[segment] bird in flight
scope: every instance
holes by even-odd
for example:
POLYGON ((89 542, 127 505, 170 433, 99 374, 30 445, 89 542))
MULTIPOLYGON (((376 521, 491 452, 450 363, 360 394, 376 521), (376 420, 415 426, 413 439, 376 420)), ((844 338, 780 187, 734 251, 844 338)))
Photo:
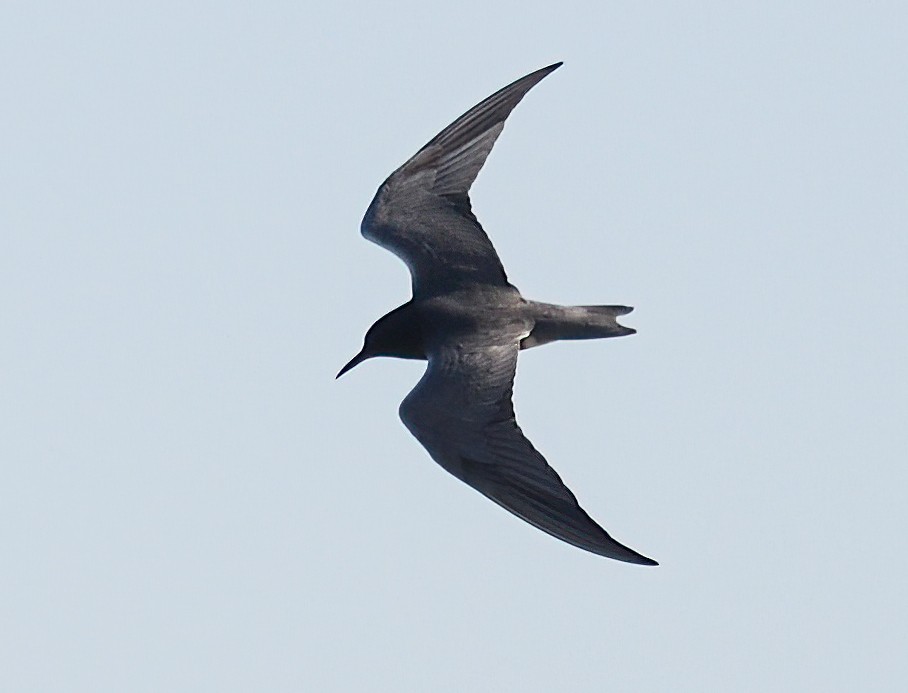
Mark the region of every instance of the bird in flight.
POLYGON ((620 325, 616 318, 633 310, 621 305, 563 306, 526 300, 507 279, 500 259, 472 210, 468 193, 512 110, 532 87, 562 64, 557 63, 526 75, 482 101, 440 132, 383 182, 366 212, 361 225, 362 236, 401 257, 412 275, 412 299, 376 321, 366 334, 362 350, 340 370, 337 378, 368 358, 383 356, 428 361, 425 374, 400 405, 399 414, 404 424, 440 466, 499 505, 544 532, 586 551, 630 563, 657 566, 656 562, 617 542, 580 507, 576 498, 518 427, 511 401, 518 351, 559 340, 592 339, 634 334, 635 330, 620 325))

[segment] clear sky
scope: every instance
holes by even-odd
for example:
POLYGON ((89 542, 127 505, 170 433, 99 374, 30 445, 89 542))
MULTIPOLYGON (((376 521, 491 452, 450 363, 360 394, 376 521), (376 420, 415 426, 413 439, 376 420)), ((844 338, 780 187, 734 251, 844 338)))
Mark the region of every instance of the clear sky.
POLYGON ((3 3, 0 28, 0 691, 903 691, 908 684, 906 571, 908 414, 908 10, 903 2, 461 3, 3 3), (520 424, 593 515, 617 538, 663 564, 646 568, 610 561, 562 544, 509 515, 440 469, 397 420, 397 405, 423 372, 420 363, 376 359, 333 381, 373 320, 410 296, 403 263, 358 235, 361 216, 383 178, 468 107, 517 77, 559 59, 566 63, 517 106, 473 190, 474 209, 524 296, 560 303, 629 303, 635 337, 547 346, 521 355, 515 398, 520 424))

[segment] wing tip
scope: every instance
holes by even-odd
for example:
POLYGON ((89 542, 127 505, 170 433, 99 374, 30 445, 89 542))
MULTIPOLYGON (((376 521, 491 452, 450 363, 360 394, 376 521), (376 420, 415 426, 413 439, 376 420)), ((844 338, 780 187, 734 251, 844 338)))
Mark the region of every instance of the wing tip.
POLYGON ((659 566, 658 562, 641 554, 609 537, 609 539, 615 544, 607 546, 604 551, 595 551, 601 556, 628 563, 647 566, 659 566), (620 547, 619 551, 615 550, 620 547))
POLYGON ((530 81, 532 82, 533 86, 563 65, 563 61, 560 61, 534 71, 524 77, 517 80, 517 82, 530 81))

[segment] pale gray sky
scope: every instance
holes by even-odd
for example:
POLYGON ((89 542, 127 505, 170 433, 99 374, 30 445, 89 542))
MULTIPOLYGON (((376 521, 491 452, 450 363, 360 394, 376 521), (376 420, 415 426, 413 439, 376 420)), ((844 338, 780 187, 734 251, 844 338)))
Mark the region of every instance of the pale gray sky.
POLYGON ((903 3, 520 3, 382 3, 6 3, 0 12, 0 379, 0 689, 7 691, 902 691, 908 683, 905 573, 908 304, 908 11, 903 3), (520 424, 593 515, 620 540, 663 563, 652 570, 598 558, 538 533, 439 469, 399 422, 396 407, 422 373, 419 363, 381 360, 333 381, 373 320, 408 297, 409 277, 398 259, 359 237, 359 220, 382 179, 462 111, 515 78, 558 60, 566 63, 518 105, 474 189, 474 206, 516 285, 530 298, 569 303, 628 303, 633 338, 548 346, 521 356, 516 399, 520 424))

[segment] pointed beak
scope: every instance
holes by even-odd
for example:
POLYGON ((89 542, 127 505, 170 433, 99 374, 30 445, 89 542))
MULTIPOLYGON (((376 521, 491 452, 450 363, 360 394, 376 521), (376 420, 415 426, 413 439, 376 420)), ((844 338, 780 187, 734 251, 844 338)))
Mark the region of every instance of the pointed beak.
POLYGON ((336 376, 336 380, 344 374, 368 358, 363 351, 362 351, 355 356, 340 370, 336 376))

